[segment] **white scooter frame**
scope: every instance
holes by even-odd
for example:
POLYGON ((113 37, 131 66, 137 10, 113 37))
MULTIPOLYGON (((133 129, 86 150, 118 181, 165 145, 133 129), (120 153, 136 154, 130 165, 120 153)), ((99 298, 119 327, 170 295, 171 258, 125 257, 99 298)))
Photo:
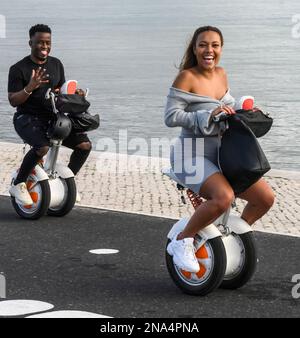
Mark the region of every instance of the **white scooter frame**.
MULTIPOLYGON (((200 264, 206 264, 205 269, 211 271, 211 275, 194 274, 183 271, 176 267, 172 267, 173 262, 166 251, 167 264, 170 275, 176 284, 186 293, 200 295, 204 295, 212 291, 219 286, 226 288, 233 289, 240 287, 246 283, 252 276, 255 270, 257 261, 255 244, 252 235, 252 229, 247 223, 237 215, 230 214, 231 207, 213 223, 207 226, 198 232, 196 250, 202 248, 211 241, 219 238, 222 242, 224 250, 210 247, 210 253, 203 257, 196 255, 200 264), (223 269, 212 261, 218 256, 224 255, 223 259, 220 264, 225 264, 223 269), (213 268, 220 269, 213 279, 212 272, 213 268)), ((169 242, 173 239, 175 235, 182 231, 188 223, 189 218, 182 218, 172 226, 167 236, 169 242)), ((163 170, 163 174, 167 176, 178 184, 179 190, 183 190, 184 188, 171 169, 163 170)))
MULTIPOLYGON (((46 213, 53 216, 63 216, 70 212, 74 205, 76 200, 76 187, 73 172, 67 166, 57 163, 59 149, 62 143, 62 140, 50 140, 51 147, 47 154, 45 164, 38 163, 32 171, 27 180, 27 187, 33 201, 33 205, 25 205, 19 204, 12 196, 12 202, 15 209, 22 218, 31 219, 38 219, 46 213)), ((55 105, 55 94, 49 89, 46 94, 45 98, 51 100, 53 112, 57 114, 58 112, 55 105)), ((19 172, 17 171, 12 174, 12 183, 19 172)))

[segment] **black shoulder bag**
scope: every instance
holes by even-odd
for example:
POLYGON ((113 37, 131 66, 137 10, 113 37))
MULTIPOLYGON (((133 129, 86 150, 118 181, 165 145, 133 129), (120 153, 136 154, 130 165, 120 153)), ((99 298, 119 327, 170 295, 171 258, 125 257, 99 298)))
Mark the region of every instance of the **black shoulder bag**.
POLYGON ((64 113, 68 113, 69 115, 82 113, 87 111, 90 105, 90 104, 86 99, 84 96, 73 94, 61 94, 56 97, 56 107, 59 111, 64 113))
POLYGON ((273 119, 271 117, 264 113, 260 110, 246 110, 240 109, 242 110, 237 110, 235 116, 237 117, 247 125, 252 131, 257 138, 264 136, 270 129, 273 123, 273 119))
POLYGON ((243 192, 256 182, 267 172, 271 169, 270 165, 263 151, 254 134, 248 126, 237 116, 233 115, 227 120, 229 128, 226 129, 221 137, 221 143, 219 149, 219 164, 223 174, 229 182, 233 189, 236 195, 243 192))
POLYGON ((56 99, 56 105, 57 109, 61 112, 67 113, 69 118, 72 123, 72 130, 76 132, 86 132, 94 130, 98 128, 100 124, 100 119, 99 114, 91 115, 88 111, 90 104, 84 96, 73 94, 59 94, 56 99))

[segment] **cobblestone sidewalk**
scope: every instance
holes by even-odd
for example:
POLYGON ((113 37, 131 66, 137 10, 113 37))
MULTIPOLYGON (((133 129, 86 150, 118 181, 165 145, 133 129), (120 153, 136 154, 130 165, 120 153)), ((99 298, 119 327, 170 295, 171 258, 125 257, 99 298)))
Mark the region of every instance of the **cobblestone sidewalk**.
MULTIPOLYGON (((176 184, 161 174, 161 169, 169 165, 168 160, 161 160, 146 157, 121 155, 92 151, 89 159, 76 178, 77 188, 81 197, 80 205, 84 206, 145 214, 176 219, 192 214, 193 209, 189 202, 185 205, 181 203, 180 194, 176 188, 176 184)), ((255 223, 255 229, 268 232, 300 236, 300 172, 292 172, 273 170, 265 177, 276 193, 276 203, 268 213, 260 220, 255 223)), ((0 142, 1 157, 0 162, 0 194, 7 195, 11 179, 11 174, 19 165, 24 155, 22 151, 23 145, 19 144, 0 142)), ((59 162, 67 163, 70 152, 67 148, 61 148, 59 162)), ((237 212, 241 212, 245 202, 237 199, 237 212)))

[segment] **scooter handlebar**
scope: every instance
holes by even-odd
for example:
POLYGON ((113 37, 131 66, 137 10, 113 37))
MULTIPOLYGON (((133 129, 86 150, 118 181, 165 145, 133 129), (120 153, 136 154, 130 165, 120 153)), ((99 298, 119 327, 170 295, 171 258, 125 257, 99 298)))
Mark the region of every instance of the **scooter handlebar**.
POLYGON ((48 88, 47 93, 46 91, 45 98, 46 100, 50 99, 51 88, 48 88))
POLYGON ((228 115, 223 111, 221 111, 221 112, 213 117, 213 121, 217 123, 223 121, 227 120, 228 119, 228 115))
POLYGON ((57 111, 55 103, 55 98, 56 94, 50 89, 52 88, 48 88, 48 89, 45 95, 45 99, 47 100, 51 99, 52 108, 54 113, 57 114, 58 111, 57 111))

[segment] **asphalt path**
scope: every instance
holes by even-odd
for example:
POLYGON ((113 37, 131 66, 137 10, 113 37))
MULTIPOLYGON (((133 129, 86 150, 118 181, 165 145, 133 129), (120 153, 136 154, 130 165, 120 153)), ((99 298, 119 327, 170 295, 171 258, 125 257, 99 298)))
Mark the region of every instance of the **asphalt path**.
POLYGON ((204 297, 190 296, 182 293, 173 283, 169 276, 165 265, 164 250, 168 231, 175 220, 126 213, 77 207, 63 219, 46 216, 37 221, 25 221, 19 218, 12 207, 9 198, 1 196, 0 201, 0 269, 6 280, 6 300, 27 299, 48 302, 54 305, 54 310, 70 310, 87 311, 117 318, 192 318, 215 317, 300 317, 300 298, 292 298, 292 288, 296 286, 292 281, 292 276, 300 273, 300 238, 255 232, 259 259, 258 269, 252 280, 242 288, 234 291, 219 289, 204 297), (88 251, 102 248, 119 250, 117 254, 99 255, 93 254, 88 251))

